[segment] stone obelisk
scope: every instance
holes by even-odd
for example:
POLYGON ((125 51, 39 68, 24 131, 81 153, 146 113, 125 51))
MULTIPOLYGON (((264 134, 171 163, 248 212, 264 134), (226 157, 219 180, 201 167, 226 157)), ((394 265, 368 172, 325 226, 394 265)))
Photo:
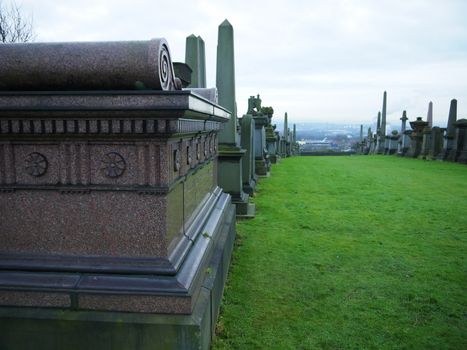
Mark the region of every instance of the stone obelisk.
POLYGON ((450 106, 447 127, 446 132, 444 138, 443 156, 443 160, 449 160, 454 161, 455 157, 455 152, 452 152, 454 146, 455 136, 455 127, 454 123, 456 122, 457 118, 457 99, 451 99, 450 106))
POLYGON ((237 130, 237 117, 236 104, 235 81, 234 40, 234 33, 232 25, 226 19, 218 28, 217 62, 216 79, 216 86, 218 90, 218 104, 231 111, 231 117, 219 134, 218 181, 221 187, 232 196, 232 202, 236 204, 237 216, 246 217, 253 217, 255 210, 254 204, 249 204, 249 195, 243 191, 242 176, 242 158, 246 151, 240 147, 240 140, 237 130))
POLYGON ((376 133, 376 142, 373 153, 377 155, 378 151, 380 143, 381 122, 381 113, 379 110, 377 118, 376 133))
POLYGON ((282 147, 283 153, 282 157, 286 157, 289 156, 288 137, 288 116, 286 111, 284 116, 283 135, 283 149, 282 147))
POLYGON ((383 98, 383 103, 381 116, 380 137, 379 145, 377 153, 379 154, 383 154, 384 152, 385 147, 386 129, 386 113, 387 99, 387 95, 386 91, 384 91, 383 98))

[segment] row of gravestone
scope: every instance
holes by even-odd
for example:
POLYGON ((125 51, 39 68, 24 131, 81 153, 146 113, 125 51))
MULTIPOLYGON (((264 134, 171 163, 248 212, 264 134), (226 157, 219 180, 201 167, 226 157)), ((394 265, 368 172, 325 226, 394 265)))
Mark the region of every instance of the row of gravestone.
POLYGON ((364 154, 384 154, 389 155, 396 154, 400 156, 433 160, 444 160, 462 163, 467 163, 467 119, 457 119, 457 99, 451 100, 448 116, 447 127, 445 128, 433 126, 433 104, 431 101, 428 107, 427 120, 422 120, 421 116, 410 122, 411 130, 407 129, 408 116, 404 110, 401 119, 401 131, 393 130, 390 134, 386 134, 386 115, 387 93, 384 91, 382 113, 378 112, 377 127, 377 131, 373 134, 369 127, 367 137, 363 137, 363 124, 360 130, 360 141, 357 146, 359 153, 364 154))
POLYGON ((286 116, 283 136, 279 136, 271 122, 273 109, 262 107, 259 96, 250 98, 248 113, 236 120, 233 27, 226 21, 219 26, 217 89, 205 89, 204 43, 200 37, 187 37, 187 64, 172 64, 168 43, 163 38, 146 41, 113 42, 0 44, 0 322, 0 348, 30 349, 208 349, 214 332, 233 247, 236 216, 254 216, 254 207, 249 202, 259 176, 268 176, 272 163, 294 154, 295 133, 288 129, 286 116))
MULTIPOLYGON (((255 216, 255 205, 249 201, 254 192, 259 178, 270 174, 271 165, 279 161, 281 157, 286 157, 298 154, 295 139, 295 124, 292 133, 288 127, 287 112, 284 118, 284 131, 281 137, 276 130, 276 126, 271 123, 274 111, 272 107, 262 107, 260 95, 251 96, 248 101, 248 112, 240 118, 237 117, 235 94, 234 34, 232 26, 226 19, 219 27, 217 53, 216 89, 209 89, 213 95, 217 93, 218 103, 232 112, 231 118, 226 124, 219 135, 219 185, 232 196, 232 200, 236 207, 237 216, 243 218, 251 218, 255 216)), ((185 67, 180 63, 175 64, 181 76, 188 76, 191 72, 191 79, 184 79, 185 86, 198 93, 206 87, 205 43, 201 37, 192 34, 186 38, 185 67)))

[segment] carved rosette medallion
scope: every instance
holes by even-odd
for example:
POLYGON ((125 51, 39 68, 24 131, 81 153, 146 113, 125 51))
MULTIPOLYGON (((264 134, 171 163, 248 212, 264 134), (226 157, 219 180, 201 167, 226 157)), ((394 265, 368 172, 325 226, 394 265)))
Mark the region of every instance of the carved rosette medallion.
POLYGON ((48 162, 45 156, 37 152, 33 152, 28 155, 25 160, 25 171, 30 175, 35 177, 39 177, 45 174, 47 170, 48 166, 48 162))
POLYGON ((121 176, 124 172, 126 168, 126 163, 123 157, 119 153, 115 152, 110 152, 105 155, 101 161, 102 166, 101 169, 107 177, 116 178, 121 176))

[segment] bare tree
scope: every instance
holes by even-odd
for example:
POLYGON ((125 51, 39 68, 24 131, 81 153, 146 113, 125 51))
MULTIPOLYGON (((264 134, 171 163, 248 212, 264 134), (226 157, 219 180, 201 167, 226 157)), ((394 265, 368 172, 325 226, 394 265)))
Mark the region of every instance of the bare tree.
POLYGON ((26 17, 23 13, 21 7, 14 2, 7 4, 0 0, 0 43, 28 42, 34 40, 35 36, 33 29, 33 20, 32 15, 26 17))

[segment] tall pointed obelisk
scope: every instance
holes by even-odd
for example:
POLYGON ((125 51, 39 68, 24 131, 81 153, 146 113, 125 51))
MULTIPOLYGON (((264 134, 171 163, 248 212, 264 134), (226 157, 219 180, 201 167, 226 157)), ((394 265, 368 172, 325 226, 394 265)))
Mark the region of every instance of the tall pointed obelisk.
POLYGON ((375 146, 373 152, 375 154, 377 154, 379 149, 380 142, 381 124, 381 113, 379 110, 377 118, 376 132, 375 136, 376 140, 375 146))
POLYGON ((383 98, 383 102, 381 120, 381 135, 386 136, 386 121, 387 103, 387 93, 388 92, 384 91, 383 98))
POLYGON ((449 160, 454 161, 455 156, 452 150, 454 145, 455 137, 455 127, 454 123, 456 122, 457 118, 457 99, 451 99, 450 106, 447 127, 446 132, 444 138, 443 156, 443 160, 449 160))
POLYGON ((377 153, 380 154, 384 154, 385 149, 386 129, 386 117, 387 99, 387 95, 386 91, 384 91, 383 98, 383 103, 381 117, 381 124, 380 128, 378 148, 377 153))
POLYGON ((281 156, 284 158, 288 156, 288 116, 286 111, 284 117, 283 133, 282 148, 282 152, 283 152, 281 156))
POLYGON ((218 180, 220 186, 232 196, 232 202, 236 204, 237 216, 244 217, 254 217, 255 208, 254 204, 249 204, 249 195, 243 191, 242 176, 242 158, 246 151, 240 147, 240 140, 237 130, 237 119, 235 85, 234 39, 234 34, 232 25, 226 20, 218 28, 217 62, 216 79, 216 84, 218 91, 218 103, 231 112, 231 117, 219 134, 218 180))

